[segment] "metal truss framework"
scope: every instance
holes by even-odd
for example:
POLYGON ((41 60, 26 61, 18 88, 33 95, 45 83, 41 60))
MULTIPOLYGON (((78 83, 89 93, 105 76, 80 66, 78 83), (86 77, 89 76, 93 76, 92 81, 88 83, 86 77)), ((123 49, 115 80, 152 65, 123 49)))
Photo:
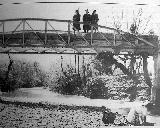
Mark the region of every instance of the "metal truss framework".
MULTIPOLYGON (((80 41, 74 40, 72 40, 73 35, 71 29, 73 26, 73 21, 69 20, 48 19, 36 18, 21 18, 17 19, 12 19, 0 20, 0 30, 2 30, 0 33, 0 53, 16 53, 14 54, 23 53, 29 53, 44 54, 42 53, 49 54, 61 54, 65 53, 70 54, 95 54, 98 52, 106 51, 110 51, 116 54, 120 54, 121 52, 125 52, 132 53, 136 54, 140 52, 147 52, 151 55, 152 55, 156 52, 157 52, 158 41, 158 37, 156 36, 147 36, 147 39, 143 38, 143 35, 141 35, 125 32, 124 31, 113 28, 100 25, 97 25, 89 24, 91 27, 91 32, 86 34, 79 32, 78 33, 80 39, 81 37, 80 41), (56 30, 52 24, 52 22, 66 23, 68 29, 67 31, 57 30, 56 30), (26 36, 28 32, 33 33, 34 35, 37 39, 37 44, 31 44, 33 43, 27 44, 26 41, 26 36), (39 21, 44 22, 44 29, 42 30, 37 30, 33 28, 31 23, 35 21, 39 21), (55 45, 53 40, 50 41, 53 43, 49 44, 48 41, 49 41, 48 34, 53 34, 54 32, 57 36, 58 34, 60 44, 56 43, 55 45), (5 30, 5 26, 7 23, 11 23, 13 22, 18 22, 19 24, 15 27, 13 31, 8 32, 5 30), (93 32, 97 27, 100 28, 104 29, 107 31, 112 31, 111 33, 107 33, 113 35, 110 37, 105 33, 103 33, 98 30, 97 34, 93 32), (11 43, 7 43, 11 40, 13 35, 19 33, 21 37, 19 37, 20 39, 15 40, 11 43), (129 35, 132 37, 134 37, 134 41, 130 41, 130 37, 129 38, 125 35, 129 35), (67 37, 67 39, 63 39, 65 38, 59 33, 65 33, 67 37), (44 38, 43 39, 39 36, 38 32, 39 33, 43 34, 44 38), (98 34, 100 38, 96 39, 95 38, 98 34), (116 36, 120 37, 120 40, 117 40, 116 36), (20 26, 23 28, 19 31, 20 26), (26 29, 27 26, 30 29, 26 29), (49 26, 52 29, 48 29, 49 26)), ((76 22, 83 25, 85 23, 81 22, 76 22)), ((79 38, 76 36, 74 36, 74 38, 79 38)))

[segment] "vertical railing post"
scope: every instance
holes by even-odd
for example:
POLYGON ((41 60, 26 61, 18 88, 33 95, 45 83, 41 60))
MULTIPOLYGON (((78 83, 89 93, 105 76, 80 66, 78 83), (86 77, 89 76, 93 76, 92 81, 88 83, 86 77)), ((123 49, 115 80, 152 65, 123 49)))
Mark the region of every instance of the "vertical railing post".
POLYGON ((91 26, 91 40, 90 45, 94 44, 93 43, 93 26, 91 26))
POLYGON ((61 54, 61 70, 63 74, 63 56, 61 54))
POLYGON ((45 46, 47 43, 47 25, 48 21, 45 21, 45 46))
POLYGON ((76 58, 76 53, 75 56, 75 74, 76 72, 76 66, 77 68, 76 63, 77 65, 76 58))
POLYGON ((3 39, 2 43, 4 47, 5 43, 5 22, 3 20, 2 25, 3 29, 2 27, 3 31, 2 29, 3 32, 3 39))
POLYGON ((70 43, 70 21, 68 21, 68 46, 70 43))
POLYGON ((22 39, 23 41, 22 42, 24 47, 25 43, 25 22, 27 21, 23 20, 23 26, 22 35, 22 39))
POLYGON ((80 62, 79 57, 79 52, 78 55, 78 75, 79 73, 79 62, 80 64, 79 60, 80 62))
POLYGON ((115 47, 116 43, 116 32, 114 30, 114 40, 113 44, 115 47))

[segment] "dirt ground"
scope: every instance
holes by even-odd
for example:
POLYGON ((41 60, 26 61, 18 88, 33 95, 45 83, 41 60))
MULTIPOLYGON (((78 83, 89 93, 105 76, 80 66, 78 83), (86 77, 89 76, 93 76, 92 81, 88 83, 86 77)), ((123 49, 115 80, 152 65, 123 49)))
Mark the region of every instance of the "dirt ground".
MULTIPOLYGON (((62 111, 57 109, 51 110, 44 109, 40 108, 29 108, 22 105, 22 107, 18 107, 11 104, 6 104, 0 103, 0 120, 1 127, 7 124, 9 128, 10 127, 19 124, 20 126, 24 125, 29 128, 29 125, 34 125, 30 127, 43 127, 45 126, 48 121, 48 127, 50 126, 54 126, 58 127, 58 125, 65 126, 67 121, 70 125, 70 127, 78 127, 75 125, 79 125, 79 127, 105 127, 102 121, 101 120, 102 116, 102 112, 91 111, 93 112, 84 111, 80 109, 74 110, 64 110, 62 111), (42 122, 38 126, 38 121, 42 122), (24 117, 27 122, 29 123, 24 122, 24 117), (55 118, 58 121, 54 122, 55 118), (56 115, 54 117, 50 116, 52 115, 56 115), (45 125, 42 125, 44 122, 45 125)), ((120 114, 127 115, 131 107, 136 106, 143 104, 142 102, 137 101, 133 102, 114 100, 91 99, 79 96, 66 96, 55 93, 52 92, 47 89, 39 88, 22 88, 24 89, 20 89, 13 93, 0 93, 0 97, 2 100, 15 102, 29 102, 36 103, 40 102, 44 104, 47 104, 60 105, 60 104, 72 106, 91 106, 98 107, 105 106, 110 109, 114 112, 118 112, 120 114)), ((156 115, 148 115, 147 118, 147 122, 154 123, 154 126, 160 127, 160 116, 156 115)))

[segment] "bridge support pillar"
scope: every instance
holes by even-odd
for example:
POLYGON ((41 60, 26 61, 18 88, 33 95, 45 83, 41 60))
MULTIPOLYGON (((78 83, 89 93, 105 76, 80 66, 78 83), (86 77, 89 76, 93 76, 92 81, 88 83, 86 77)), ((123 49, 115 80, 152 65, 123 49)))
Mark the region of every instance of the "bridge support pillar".
POLYGON ((22 23, 23 21, 23 27, 22 34, 22 38, 23 48, 25 44, 25 22, 27 21, 23 20, 22 23))
POLYGON ((68 46, 70 43, 70 26, 71 22, 69 20, 68 22, 68 46))
POLYGON ((3 43, 3 47, 5 44, 5 22, 2 23, 3 27, 3 42, 2 40, 3 43))
POLYGON ((151 100, 154 104, 155 103, 156 108, 159 108, 160 111, 160 53, 158 53, 158 50, 156 55, 154 55, 154 81, 151 93, 151 100))
POLYGON ((94 44, 93 43, 93 26, 91 26, 91 40, 90 45, 94 44))
POLYGON ((48 21, 45 21, 45 46, 47 43, 47 27, 48 21))

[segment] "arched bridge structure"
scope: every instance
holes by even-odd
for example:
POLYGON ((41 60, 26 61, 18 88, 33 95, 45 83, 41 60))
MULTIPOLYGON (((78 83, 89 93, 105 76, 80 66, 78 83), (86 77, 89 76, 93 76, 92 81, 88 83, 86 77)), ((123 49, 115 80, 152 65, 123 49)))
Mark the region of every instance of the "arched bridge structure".
MULTIPOLYGON (((140 35, 127 32, 117 29, 100 25, 96 25, 88 24, 91 26, 91 30, 89 33, 77 32, 74 36, 73 29, 73 21, 69 20, 46 19, 38 18, 21 18, 17 19, 12 19, 0 20, 0 53, 14 53, 16 54, 23 53, 50 54, 61 54, 65 53, 70 54, 95 54, 104 51, 110 51, 116 54, 120 54, 123 52, 138 54, 141 52, 146 52, 150 54, 148 55, 153 55, 158 49, 158 36, 152 35, 140 35), (57 22, 61 26, 62 23, 66 30, 56 30, 57 22), (94 28, 98 28, 99 28, 97 32, 94 32, 94 28), (99 31, 102 30, 104 31, 99 31)), ((78 22, 81 26, 85 23, 81 22, 78 22)))

